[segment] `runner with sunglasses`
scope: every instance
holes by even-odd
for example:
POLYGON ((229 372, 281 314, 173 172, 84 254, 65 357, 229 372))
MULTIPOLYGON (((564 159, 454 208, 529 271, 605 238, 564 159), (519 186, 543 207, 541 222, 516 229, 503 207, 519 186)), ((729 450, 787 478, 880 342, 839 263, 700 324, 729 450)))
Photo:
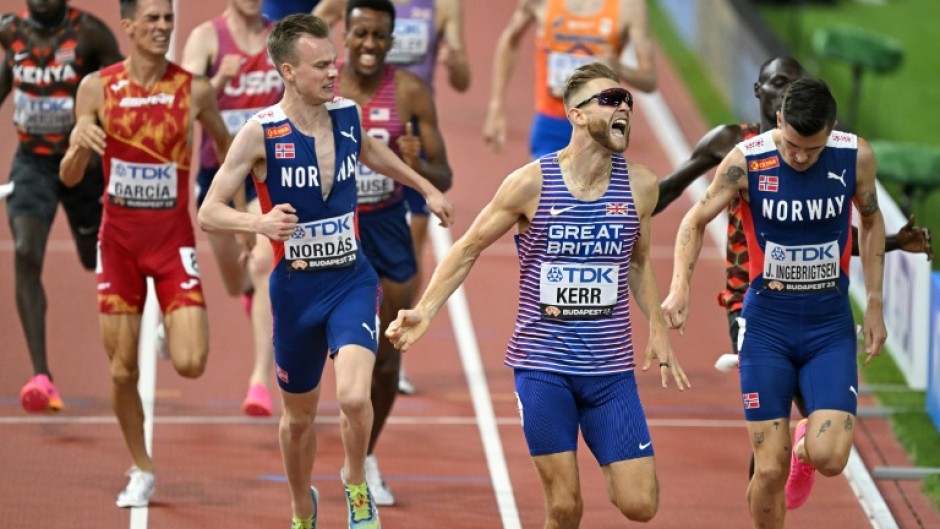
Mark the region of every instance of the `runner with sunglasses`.
POLYGON ((621 154, 628 146, 632 112, 630 92, 619 86, 619 77, 606 65, 594 63, 577 68, 566 82, 563 99, 574 130, 570 142, 559 151, 544 156, 509 175, 463 237, 456 242, 435 271, 421 300, 412 310, 402 310, 385 334, 404 352, 426 333, 432 320, 449 296, 462 284, 482 252, 515 226, 520 266, 519 312, 504 362, 514 369, 516 390, 524 434, 543 487, 547 527, 578 527, 583 512, 576 452, 579 429, 603 471, 610 500, 629 520, 648 521, 657 513, 659 499, 652 441, 637 390, 629 301, 630 292, 651 324, 643 371, 656 363, 663 388, 672 379, 681 391, 690 385, 672 350, 661 310, 650 255, 650 218, 656 202, 657 180, 649 169, 629 161, 621 154))
POLYGON ((566 79, 579 66, 599 61, 605 63, 615 71, 618 79, 645 92, 655 90, 657 82, 645 0, 518 0, 518 5, 498 41, 493 63, 493 78, 489 105, 483 132, 484 140, 496 149, 501 148, 507 138, 506 94, 522 37, 532 25, 536 25, 535 89, 536 111, 530 133, 530 154, 534 159, 558 150, 568 144, 572 129, 562 97, 566 79), (622 51, 632 41, 637 58, 637 64, 634 68, 621 62, 622 51))

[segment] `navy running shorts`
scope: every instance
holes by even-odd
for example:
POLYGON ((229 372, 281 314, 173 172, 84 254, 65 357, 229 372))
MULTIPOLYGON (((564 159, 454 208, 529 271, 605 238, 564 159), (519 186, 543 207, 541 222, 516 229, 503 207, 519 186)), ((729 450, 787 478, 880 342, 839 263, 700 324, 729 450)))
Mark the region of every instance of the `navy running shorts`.
POLYGON ((808 296, 783 301, 778 297, 770 298, 750 288, 745 299, 741 327, 741 349, 739 355, 741 391, 746 421, 766 421, 790 416, 791 402, 797 389, 802 394, 808 414, 821 409, 845 411, 854 415, 857 410, 858 373, 856 360, 857 348, 854 322, 847 294, 837 293, 823 300, 808 296))
POLYGON ((633 371, 601 376, 572 375, 543 371, 515 369, 515 386, 521 421, 530 453, 533 457, 573 451, 577 448, 579 427, 587 445, 601 466, 620 461, 652 456, 654 452, 645 414, 641 404, 633 371))

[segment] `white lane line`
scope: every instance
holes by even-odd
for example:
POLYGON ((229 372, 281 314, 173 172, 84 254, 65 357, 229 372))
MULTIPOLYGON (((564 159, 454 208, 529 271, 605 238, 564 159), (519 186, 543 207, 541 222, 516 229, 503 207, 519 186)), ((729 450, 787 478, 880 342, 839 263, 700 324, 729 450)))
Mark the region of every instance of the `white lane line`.
MULTIPOLYGON (((504 454, 486 378, 482 363, 468 304, 462 285, 450 297, 447 304, 461 361, 467 380, 490 475, 492 480, 498 508, 504 529, 518 529, 522 527, 504 454)), ((436 263, 440 263, 446 253, 453 244, 450 230, 441 226, 432 218, 429 231, 434 250, 436 263)))
MULTIPOLYGON (((194 425, 261 426, 267 428, 279 422, 279 417, 255 418, 231 415, 229 416, 161 416, 154 419, 154 424, 171 426, 176 425, 190 426, 194 425)), ((0 417, 0 425, 9 427, 43 425, 112 425, 117 423, 116 418, 112 416, 62 416, 40 417, 27 416, 17 417, 0 417)), ((745 426, 743 419, 648 418, 648 424, 653 427, 680 428, 741 428, 745 426)), ((387 424, 407 426, 475 426, 479 423, 477 417, 463 416, 390 416, 387 424)), ((518 426, 519 422, 517 415, 502 417, 493 417, 494 422, 500 426, 518 426)), ((339 416, 318 416, 315 422, 319 425, 339 425, 339 416)))

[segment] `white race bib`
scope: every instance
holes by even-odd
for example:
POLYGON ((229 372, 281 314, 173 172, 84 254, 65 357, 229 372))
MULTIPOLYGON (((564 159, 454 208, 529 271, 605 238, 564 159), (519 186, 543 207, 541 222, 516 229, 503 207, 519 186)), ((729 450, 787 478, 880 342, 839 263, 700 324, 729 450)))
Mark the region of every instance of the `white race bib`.
POLYGON ((428 52, 430 41, 429 29, 431 25, 426 21, 411 19, 395 19, 394 41, 387 57, 387 61, 392 64, 405 65, 421 62, 428 52))
POLYGON ((14 113, 13 120, 16 127, 29 134, 67 134, 74 125, 74 99, 70 96, 49 96, 37 97, 17 89, 14 93, 14 113))
POLYGON ((840 275, 840 251, 838 243, 834 241, 814 245, 796 246, 784 246, 767 240, 765 247, 763 278, 764 289, 794 293, 822 292, 836 289, 840 275))
POLYGON ((262 110, 262 108, 254 108, 250 109, 233 109, 220 111, 221 116, 230 135, 234 136, 247 121, 251 117, 262 110))
MULTIPOLYGON (((380 203, 391 198, 395 189, 395 181, 390 178, 375 171, 360 162, 357 167, 357 187, 358 205, 370 205, 380 203)), ((374 127, 366 131, 368 135, 388 146, 390 135, 387 129, 374 127)), ((372 111, 381 110, 373 108, 372 111)))
POLYGON ((548 88, 552 95, 559 98, 563 96, 566 81, 576 68, 595 62, 597 57, 564 53, 550 52, 548 58, 547 78, 548 88))
POLYGON ((355 234, 354 214, 351 212, 344 215, 301 224, 298 224, 290 239, 284 242, 285 261, 288 261, 290 269, 297 271, 313 271, 350 266, 356 262, 358 246, 355 234))
POLYGON ((563 320, 592 320, 611 316, 617 301, 619 289, 619 266, 566 263, 555 263, 542 263, 540 271, 540 312, 544 318, 563 320))
POLYGON ((130 162, 114 158, 111 162, 111 167, 108 188, 108 194, 110 203, 123 207, 141 209, 166 209, 175 207, 177 202, 177 187, 178 182, 177 167, 175 163, 160 164, 140 163, 130 162))

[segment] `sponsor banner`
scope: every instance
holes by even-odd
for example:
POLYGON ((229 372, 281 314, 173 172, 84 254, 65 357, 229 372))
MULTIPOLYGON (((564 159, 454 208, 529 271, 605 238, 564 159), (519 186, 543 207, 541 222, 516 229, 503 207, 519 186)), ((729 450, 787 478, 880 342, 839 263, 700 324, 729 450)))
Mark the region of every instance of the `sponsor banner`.
MULTIPOLYGON (((924 254, 912 254, 900 251, 886 252, 883 295, 884 301, 884 314, 888 335, 887 346, 893 358, 904 375, 907 383, 913 390, 924 390, 927 386, 927 371, 930 331, 930 289, 924 287, 930 282, 931 267, 924 254)), ((878 187, 878 199, 885 221, 887 233, 895 233, 907 222, 906 218, 879 182, 878 187)), ((864 309, 866 297, 861 260, 853 257, 850 261, 850 293, 857 304, 864 309)), ((857 211, 853 218, 858 219, 857 211)))
POLYGON ((940 431, 940 272, 933 272, 932 277, 930 321, 930 341, 929 370, 927 384, 926 408, 933 421, 936 428, 940 431))

